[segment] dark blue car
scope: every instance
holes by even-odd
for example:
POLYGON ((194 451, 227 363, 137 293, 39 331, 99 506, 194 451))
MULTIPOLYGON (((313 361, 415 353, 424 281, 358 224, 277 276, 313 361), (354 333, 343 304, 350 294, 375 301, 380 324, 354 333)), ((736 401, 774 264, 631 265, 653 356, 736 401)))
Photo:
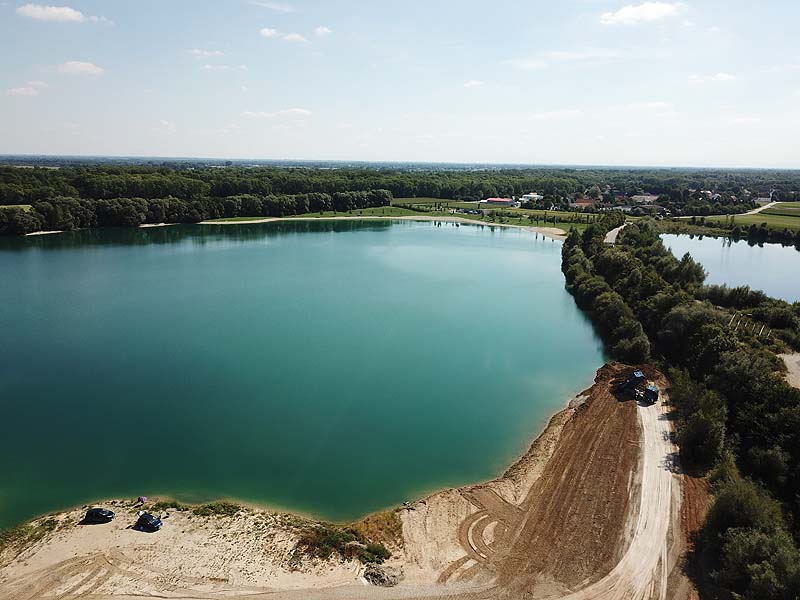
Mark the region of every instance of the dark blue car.
POLYGON ((94 524, 107 523, 113 520, 115 513, 106 509, 96 507, 88 510, 84 518, 84 522, 87 523, 94 524))
POLYGON ((135 527, 137 530, 149 532, 155 532, 161 529, 163 523, 161 519, 149 513, 146 512, 140 515, 135 527))

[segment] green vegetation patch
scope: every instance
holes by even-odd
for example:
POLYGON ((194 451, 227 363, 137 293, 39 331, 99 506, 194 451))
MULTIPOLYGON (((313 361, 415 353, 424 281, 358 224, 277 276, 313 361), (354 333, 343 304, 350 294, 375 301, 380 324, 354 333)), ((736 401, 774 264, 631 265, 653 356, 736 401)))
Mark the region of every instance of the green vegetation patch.
POLYGON ((197 507, 192 510, 192 513, 197 516, 225 516, 232 517, 236 515, 239 511, 243 510, 243 506, 227 501, 220 501, 206 504, 197 507))
POLYGON ((383 544, 368 541, 361 531, 353 527, 341 527, 325 523, 305 527, 301 532, 296 549, 310 556, 326 560, 336 553, 344 560, 355 559, 364 564, 381 563, 392 555, 383 544))
POLYGON ((390 544, 399 547, 403 545, 402 523, 398 510, 391 510, 372 514, 353 524, 353 528, 357 530, 363 537, 367 539, 390 544))
POLYGON ((150 507, 152 511, 157 512, 165 511, 167 510, 186 511, 191 509, 190 506, 179 502, 175 500, 162 500, 156 502, 150 507))
POLYGON ((26 212, 30 211, 32 209, 32 205, 28 204, 17 204, 15 205, 0 205, 0 209, 20 209, 26 212))
POLYGON ((20 549, 28 546, 42 539, 49 533, 57 529, 59 525, 58 519, 50 517, 40 521, 25 523, 13 528, 0 532, 0 554, 7 549, 14 548, 20 549))
POLYGON ((717 223, 733 227, 737 225, 744 228, 754 225, 758 227, 763 224, 770 229, 788 229, 792 231, 800 231, 800 215, 796 216, 779 215, 773 214, 763 211, 763 212, 750 215, 737 215, 730 217, 706 217, 707 222, 717 223))

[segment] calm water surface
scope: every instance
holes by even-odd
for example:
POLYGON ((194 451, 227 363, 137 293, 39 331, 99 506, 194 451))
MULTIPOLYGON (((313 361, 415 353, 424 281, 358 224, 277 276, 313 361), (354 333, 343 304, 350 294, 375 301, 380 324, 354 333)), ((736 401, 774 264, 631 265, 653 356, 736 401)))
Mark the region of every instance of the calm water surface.
POLYGON ((161 494, 192 502, 228 497, 311 513, 333 520, 349 519, 441 487, 485 479, 500 473, 570 396, 587 386, 603 359, 601 345, 565 290, 559 267, 561 245, 521 231, 409 222, 298 222, 255 225, 93 231, 3 241, 0 245, 0 332, 0 404, 3 416, 0 456, 0 528, 34 515, 102 498, 161 494))
POLYGON ((726 284, 731 287, 747 285, 756 290, 761 290, 773 297, 780 298, 791 302, 800 301, 800 252, 793 247, 786 247, 776 244, 751 245, 745 240, 734 241, 729 238, 707 237, 668 234, 662 236, 665 244, 676 256, 681 257, 687 252, 696 260, 702 263, 708 273, 706 282, 710 284, 726 284))

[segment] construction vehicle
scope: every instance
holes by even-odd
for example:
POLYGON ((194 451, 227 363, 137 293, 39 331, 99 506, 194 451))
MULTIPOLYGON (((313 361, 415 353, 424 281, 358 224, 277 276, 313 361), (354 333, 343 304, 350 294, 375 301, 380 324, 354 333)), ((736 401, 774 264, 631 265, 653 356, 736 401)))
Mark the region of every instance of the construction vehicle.
POLYGON ((636 370, 625 381, 616 386, 615 391, 618 393, 625 393, 630 394, 638 400, 651 404, 655 404, 659 398, 659 389, 652 382, 648 382, 643 372, 636 370))
POLYGON ((627 380, 617 386, 615 391, 620 392, 634 391, 646 382, 646 379, 642 371, 635 371, 627 380))

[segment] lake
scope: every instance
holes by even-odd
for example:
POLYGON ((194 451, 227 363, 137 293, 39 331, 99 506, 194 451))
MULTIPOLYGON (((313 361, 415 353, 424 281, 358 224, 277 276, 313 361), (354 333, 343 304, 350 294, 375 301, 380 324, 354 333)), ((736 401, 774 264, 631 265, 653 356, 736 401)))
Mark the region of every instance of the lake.
POLYGON ((565 289, 560 267, 561 244, 520 230, 426 222, 297 221, 250 225, 184 226, 128 230, 104 229, 0 241, 2 355, 0 359, 0 397, 4 424, 0 444, 0 528, 42 513, 105 498, 168 495, 187 502, 231 498, 338 520, 351 519, 434 490, 490 478, 502 472, 571 396, 589 386, 604 359, 601 343, 565 289))
POLYGON ((790 302, 800 301, 800 280, 797 275, 800 271, 800 252, 793 247, 786 247, 776 244, 750 245, 746 240, 735 241, 729 238, 666 234, 662 238, 666 246, 679 258, 687 252, 697 261, 703 264, 708 274, 706 284, 726 284, 731 287, 747 285, 756 290, 761 290, 773 297, 783 299, 790 302))

